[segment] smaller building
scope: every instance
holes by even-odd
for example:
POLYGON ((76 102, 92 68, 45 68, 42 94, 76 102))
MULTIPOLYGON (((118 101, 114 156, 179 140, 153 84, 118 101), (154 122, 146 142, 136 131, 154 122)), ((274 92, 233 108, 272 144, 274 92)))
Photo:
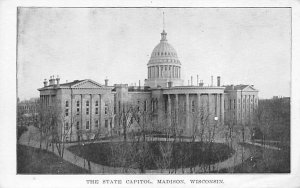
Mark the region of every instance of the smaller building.
POLYGON ((227 86, 226 86, 224 91, 225 95, 224 108, 225 106, 225 124, 242 125, 248 125, 253 123, 256 108, 257 110, 258 104, 258 90, 253 87, 255 86, 251 85, 229 85, 227 86))
POLYGON ((58 132, 61 137, 61 140, 68 141, 79 141, 83 139, 92 139, 99 134, 97 133, 105 134, 112 130, 114 124, 113 121, 113 114, 114 96, 112 92, 113 87, 108 86, 108 80, 106 80, 106 84, 102 85, 89 79, 81 80, 75 80, 71 82, 60 84, 60 77, 55 78, 51 75, 49 82, 45 79, 44 82, 44 87, 39 89, 40 93, 41 108, 45 112, 50 109, 52 114, 54 113, 60 128, 59 128, 58 132))

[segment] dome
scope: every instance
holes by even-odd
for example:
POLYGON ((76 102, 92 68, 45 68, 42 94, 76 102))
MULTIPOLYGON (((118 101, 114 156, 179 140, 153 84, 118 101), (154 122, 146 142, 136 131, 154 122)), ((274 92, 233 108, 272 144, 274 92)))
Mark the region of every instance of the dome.
POLYGON ((151 54, 151 57, 148 63, 149 64, 157 64, 164 63, 180 65, 180 61, 178 59, 176 50, 172 47, 172 45, 168 43, 166 37, 167 33, 163 30, 163 31, 161 34, 161 38, 160 43, 156 45, 151 54))

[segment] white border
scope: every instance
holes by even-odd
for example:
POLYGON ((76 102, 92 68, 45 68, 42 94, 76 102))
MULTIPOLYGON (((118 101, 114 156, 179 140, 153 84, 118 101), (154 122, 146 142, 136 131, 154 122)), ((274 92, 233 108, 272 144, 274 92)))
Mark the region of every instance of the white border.
MULTIPOLYGON (((201 1, 183 1, 175 0, 159 1, 155 0, 113 1, 98 1, 94 0, 60 1, 54 0, 44 1, 14 1, 2 0, 0 3, 0 84, 1 88, 0 101, 0 187, 96 187, 107 186, 102 184, 96 185, 87 185, 85 179, 92 179, 175 179, 189 179, 193 178, 198 179, 223 179, 225 183, 209 185, 199 184, 194 187, 203 187, 219 186, 226 187, 300 187, 300 171, 299 158, 300 160, 299 146, 300 124, 299 125, 300 106, 300 84, 299 69, 300 55, 299 51, 300 47, 299 38, 300 40, 300 1, 280 1, 276 0, 240 1, 211 0, 201 1), (291 149, 292 153, 291 164, 291 174, 229 174, 197 175, 16 175, 16 129, 16 62, 16 18, 17 6, 54 7, 292 7, 292 62, 292 91, 291 96, 292 100, 291 110, 292 114, 291 119, 291 149)), ((167 185, 159 185, 155 184, 149 185, 140 185, 135 186, 152 187, 162 187, 167 185)), ((106 187, 132 187, 132 185, 124 184, 124 182, 121 186, 113 185, 106 187)), ((168 186, 175 187, 182 187, 182 185, 168 184, 168 186)), ((183 186, 189 186, 193 187, 190 183, 183 186)))

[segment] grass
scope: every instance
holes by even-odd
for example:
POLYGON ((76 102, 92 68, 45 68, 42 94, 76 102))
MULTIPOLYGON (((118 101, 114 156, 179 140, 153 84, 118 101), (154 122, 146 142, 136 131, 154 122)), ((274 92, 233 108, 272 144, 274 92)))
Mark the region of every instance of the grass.
POLYGON ((290 173, 290 149, 289 147, 285 147, 280 150, 274 150, 248 144, 243 144, 243 146, 249 148, 251 153, 251 157, 246 160, 241 164, 230 169, 226 169, 219 171, 222 173, 226 172, 243 173, 290 173))
POLYGON ((193 142, 176 142, 174 143, 170 142, 152 141, 154 142, 138 143, 127 142, 99 143, 86 144, 85 146, 79 145, 72 146, 67 149, 72 152, 90 161, 107 166, 122 167, 129 164, 130 168, 140 168, 140 164, 146 169, 160 169, 162 165, 167 167, 163 164, 168 158, 164 158, 163 155, 162 149, 167 150, 171 148, 169 155, 169 162, 167 166, 171 168, 192 167, 203 164, 212 164, 229 158, 234 152, 231 148, 223 144, 217 143, 212 143, 210 151, 209 149, 210 145, 207 143, 193 142))
POLYGON ((17 126, 17 140, 19 140, 19 139, 22 135, 24 133, 29 129, 25 126, 17 126))
POLYGON ((64 160, 52 153, 44 150, 40 150, 40 149, 21 145, 17 145, 17 173, 20 174, 77 174, 88 173, 88 171, 70 163, 64 160))

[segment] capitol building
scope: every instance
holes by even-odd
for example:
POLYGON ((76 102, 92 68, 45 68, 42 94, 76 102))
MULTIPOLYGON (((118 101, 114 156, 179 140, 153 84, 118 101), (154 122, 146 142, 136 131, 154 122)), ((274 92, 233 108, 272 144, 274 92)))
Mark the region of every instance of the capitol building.
POLYGON ((147 64, 148 73, 143 86, 130 86, 127 84, 110 84, 108 79, 105 80, 105 84, 100 84, 94 80, 86 79, 64 83, 60 83, 60 78, 51 76, 49 80, 45 79, 43 87, 38 89, 40 93, 40 99, 43 109, 56 105, 61 115, 60 130, 58 130, 66 133, 65 141, 78 141, 88 139, 95 138, 98 132, 101 135, 109 134, 111 135, 124 133, 124 123, 128 132, 140 131, 141 125, 156 128, 165 128, 172 127, 185 136, 192 136, 197 130, 203 126, 214 126, 221 127, 229 124, 240 125, 249 125, 253 123, 254 112, 258 105, 258 90, 252 85, 221 85, 221 77, 217 76, 216 83, 212 82, 208 85, 204 85, 203 81, 197 79, 194 84, 191 78, 189 85, 184 85, 184 81, 182 78, 181 67, 185 62, 181 62, 174 47, 168 42, 166 30, 163 30, 159 42, 152 51, 151 56, 147 64), (137 110, 140 117, 136 118, 133 111, 128 110, 132 107, 137 110))

